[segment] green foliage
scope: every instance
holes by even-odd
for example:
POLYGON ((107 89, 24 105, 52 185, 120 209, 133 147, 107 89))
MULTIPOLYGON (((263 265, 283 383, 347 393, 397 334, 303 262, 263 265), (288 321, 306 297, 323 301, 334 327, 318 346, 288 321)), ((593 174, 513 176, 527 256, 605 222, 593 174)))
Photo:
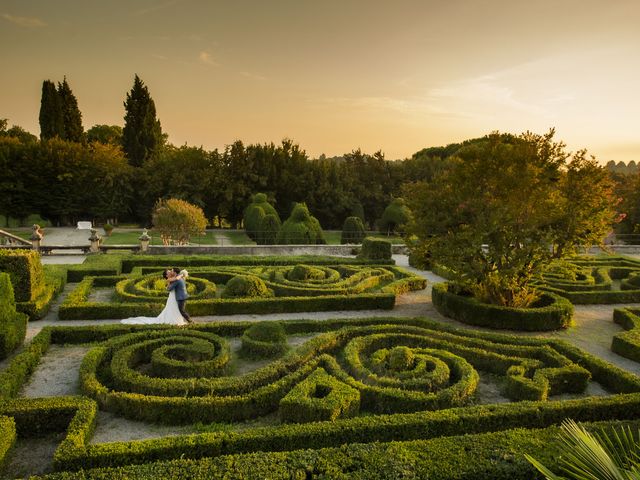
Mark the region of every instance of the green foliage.
POLYGON ((633 434, 629 428, 616 429, 609 435, 604 431, 591 433, 571 419, 563 421, 559 438, 561 451, 559 466, 561 471, 570 476, 566 477, 557 475, 529 455, 525 455, 528 461, 532 463, 548 480, 566 480, 567 478, 576 480, 591 479, 637 480, 640 476, 640 441, 637 434, 633 434))
POLYGON ((298 282, 302 281, 313 280, 321 280, 326 278, 326 273, 324 270, 307 265, 295 265, 286 275, 287 279, 298 282))
POLYGON ((84 132, 82 124, 82 116, 78 106, 77 100, 70 87, 65 77, 62 83, 58 83, 58 94, 60 99, 62 111, 62 116, 64 127, 64 139, 73 142, 79 142, 83 140, 84 132))
POLYGON ((262 193, 257 193, 251 197, 251 202, 245 210, 243 221, 245 229, 247 234, 252 240, 257 241, 258 237, 262 235, 262 230, 264 219, 267 215, 274 215, 280 223, 280 219, 274 207, 268 202, 266 194, 262 193))
POLYGON ((386 260, 391 259, 392 255, 391 246, 391 242, 387 240, 370 237, 366 237, 362 242, 362 248, 358 258, 374 260, 386 260))
POLYGON ((272 245, 276 243, 277 236, 281 226, 281 222, 279 216, 276 214, 267 214, 261 219, 259 226, 259 230, 257 235, 256 242, 259 245, 272 245))
POLYGON ((25 314, 16 311, 13 289, 8 274, 0 273, 0 359, 6 358, 11 352, 21 345, 24 340, 26 332, 27 318, 25 314))
POLYGON ((6 463, 10 453, 16 441, 16 427, 15 422, 11 417, 0 416, 0 472, 6 463))
POLYGON ((223 298, 252 297, 268 297, 273 295, 266 285, 264 281, 258 277, 253 275, 236 275, 229 280, 226 285, 222 294, 223 298))
POLYGON ((285 422, 294 422, 298 423, 320 421, 335 420, 339 418, 348 418, 358 414, 360 403, 360 393, 355 389, 331 376, 323 368, 319 368, 314 371, 303 381, 294 387, 280 402, 279 408, 280 418, 285 422))
POLYGON ((122 144, 122 136, 123 134, 122 127, 115 125, 96 124, 86 132, 88 142, 98 142, 103 144, 107 144, 119 146, 122 144))
POLYGON ((276 239, 276 244, 326 244, 320 224, 316 218, 310 215, 309 211, 305 203, 299 203, 294 206, 290 216, 282 225, 276 239))
POLYGON ((27 302, 35 300, 39 297, 45 288, 44 273, 39 255, 35 250, 0 250, 0 270, 8 273, 12 283, 16 302, 27 302))
POLYGON ((42 87, 41 106, 39 116, 40 130, 41 128, 40 138, 44 140, 58 137, 65 138, 64 125, 64 120, 62 104, 62 100, 56 87, 54 82, 48 80, 44 80, 42 87))
POLYGON ((154 227, 160 234, 164 245, 174 244, 181 245, 188 244, 191 236, 201 235, 206 228, 207 222, 204 212, 200 208, 185 201, 177 199, 170 199, 166 200, 158 200, 155 207, 152 219, 154 227))
POLYGON ((378 222, 378 228, 381 233, 389 234, 394 233, 405 226, 410 219, 410 211, 403 198, 397 198, 392 201, 385 209, 380 220, 378 222))
POLYGON ((124 104, 126 113, 124 118, 125 124, 122 133, 122 143, 125 154, 130 164, 135 167, 140 167, 150 158, 159 153, 164 141, 160 122, 156 117, 156 107, 147 87, 137 75, 135 75, 133 87, 127 95, 124 104))
POLYGON ((537 300, 532 283, 539 268, 553 257, 561 257, 569 253, 568 246, 584 243, 606 234, 605 219, 612 219, 613 205, 606 178, 594 163, 584 160, 584 152, 577 152, 569 162, 564 144, 553 142, 554 130, 545 135, 525 134, 518 136, 495 133, 457 150, 455 158, 448 159, 449 167, 427 182, 419 182, 406 186, 404 195, 413 214, 408 230, 432 254, 435 261, 452 270, 457 282, 473 293, 481 302, 512 307, 525 307, 537 300), (582 181, 581 192, 593 191, 593 199, 583 202, 588 195, 571 191, 582 181))
POLYGON ((389 353, 389 368, 393 370, 400 371, 408 370, 413 366, 415 361, 413 352, 408 347, 400 346, 398 347, 394 347, 389 353))
POLYGON ((360 217, 355 216, 351 216, 346 218, 342 229, 341 240, 341 244, 348 244, 352 243, 357 244, 362 243, 362 241, 365 237, 365 231, 363 223, 360 217))
POLYGON ((455 290, 455 285, 443 284, 434 284, 432 292, 433 304, 439 312, 448 317, 453 318, 465 323, 491 328, 533 331, 566 328, 572 324, 573 306, 569 301, 558 295, 550 293, 545 293, 539 298, 538 302, 526 308, 506 307, 483 303, 472 296, 455 290))
POLYGON ((279 356, 285 353, 288 349, 286 333, 283 326, 277 322, 266 321, 254 325, 245 331, 242 336, 242 344, 241 351, 243 355, 253 358, 270 358, 279 356))

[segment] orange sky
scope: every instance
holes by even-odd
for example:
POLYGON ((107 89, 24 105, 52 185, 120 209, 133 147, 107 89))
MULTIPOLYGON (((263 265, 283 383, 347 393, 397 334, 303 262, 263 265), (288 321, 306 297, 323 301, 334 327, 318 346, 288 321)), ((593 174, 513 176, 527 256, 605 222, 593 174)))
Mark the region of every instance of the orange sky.
POLYGON ((61 80, 65 74, 79 102, 85 129, 97 123, 123 124, 123 100, 137 72, 150 89, 164 130, 172 143, 221 148, 239 138, 247 143, 293 138, 312 156, 341 154, 359 147, 370 153, 381 148, 389 159, 404 158, 424 147, 456 142, 497 130, 517 133, 528 129, 541 134, 553 126, 571 149, 585 147, 600 160, 640 160, 640 0, 540 0, 448 0, 397 1, 217 0, 44 1, 4 0, 0 2, 0 116, 37 134, 41 83, 44 79, 61 80))

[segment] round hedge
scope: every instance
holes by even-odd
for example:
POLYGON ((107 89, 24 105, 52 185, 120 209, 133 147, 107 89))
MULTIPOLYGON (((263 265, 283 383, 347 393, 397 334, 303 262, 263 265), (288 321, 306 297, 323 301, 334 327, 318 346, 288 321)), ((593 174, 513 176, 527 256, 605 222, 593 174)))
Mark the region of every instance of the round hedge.
POLYGON ((360 244, 365 237, 365 230, 364 225, 362 219, 356 216, 346 217, 343 227, 341 235, 341 244, 360 244))
POLYGON ((259 245, 272 245, 276 243, 277 235, 281 227, 281 220, 277 214, 267 214, 261 220, 255 241, 259 245))
POLYGON ((243 355, 255 358, 270 358, 284 354, 288 350, 287 337, 284 328, 280 323, 276 322, 265 321, 254 325, 245 331, 242 337, 242 344, 241 351, 243 355))
POLYGON ((322 269, 306 265, 297 265, 287 273, 287 278, 292 281, 323 280, 326 276, 326 272, 322 269))
POLYGON ((282 225, 276 239, 276 244, 326 244, 321 226, 318 220, 311 215, 305 203, 297 203, 293 209, 290 216, 282 225))
POLYGON ((566 328, 572 325, 573 306, 566 298, 547 292, 543 293, 537 303, 529 308, 513 308, 482 303, 472 297, 457 294, 450 291, 448 282, 433 285, 432 294, 432 302, 436 309, 443 315, 468 324, 497 329, 504 329, 530 331, 542 331, 566 328))
POLYGON ((399 198, 392 201, 385 209, 381 218, 378 223, 379 229, 381 233, 390 233, 395 231, 397 227, 405 225, 410 220, 410 210, 406 205, 404 200, 399 198))
MULTIPOLYGON (((116 284, 115 291, 119 300, 125 302, 138 302, 157 303, 166 300, 167 295, 166 282, 159 274, 156 273, 138 277, 122 280, 116 284)), ((191 277, 186 281, 187 291, 191 300, 211 299, 216 297, 216 284, 206 279, 195 277, 191 277)))
POLYGON ((235 298, 258 297, 267 297, 272 296, 272 293, 261 278, 254 275, 236 275, 228 281, 222 294, 222 298, 235 298))

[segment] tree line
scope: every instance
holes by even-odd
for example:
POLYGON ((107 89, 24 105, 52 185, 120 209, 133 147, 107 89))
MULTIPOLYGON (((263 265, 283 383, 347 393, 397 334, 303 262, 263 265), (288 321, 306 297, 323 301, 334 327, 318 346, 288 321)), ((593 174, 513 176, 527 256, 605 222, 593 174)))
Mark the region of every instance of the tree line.
MULTIPOLYGON (((210 223, 224 221, 239 227, 245 209, 256 192, 265 192, 281 218, 287 218, 296 202, 304 202, 324 228, 341 228, 346 217, 355 216, 362 218, 367 228, 375 228, 386 207, 402 194, 403 185, 418 182, 427 182, 442 172, 459 150, 482 140, 475 139, 442 147, 426 148, 401 161, 387 161, 381 151, 370 154, 358 149, 339 157, 311 159, 302 147, 287 138, 280 143, 248 144, 238 140, 222 149, 207 150, 201 147, 171 145, 163 131, 149 89, 137 75, 124 101, 124 126, 96 125, 84 132, 78 102, 66 78, 56 86, 50 79, 43 82, 40 117, 40 139, 15 124, 10 129, 6 120, 0 120, 0 187, 3 193, 0 216, 20 218, 36 213, 58 225, 69 224, 81 219, 101 221, 133 221, 149 225, 154 204, 160 199, 175 198, 185 200, 202 208, 210 223)), ((615 175, 615 181, 627 215, 618 228, 632 231, 634 227, 626 224, 640 217, 640 204, 625 201, 622 196, 633 197, 637 175, 615 175)))

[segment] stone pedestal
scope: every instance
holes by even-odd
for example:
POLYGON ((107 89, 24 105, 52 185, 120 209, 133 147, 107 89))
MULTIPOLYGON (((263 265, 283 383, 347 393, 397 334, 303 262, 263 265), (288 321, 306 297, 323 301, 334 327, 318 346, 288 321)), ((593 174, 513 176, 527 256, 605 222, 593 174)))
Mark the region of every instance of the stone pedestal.
POLYGON ((147 229, 143 229, 143 233, 142 234, 139 238, 140 244, 140 252, 143 253, 147 253, 151 238, 147 233, 147 229))
POLYGON ((100 245, 101 237, 97 234, 97 230, 93 228, 91 230, 91 235, 89 238, 90 243, 91 241, 90 248, 90 253, 99 253, 100 251, 100 245))

